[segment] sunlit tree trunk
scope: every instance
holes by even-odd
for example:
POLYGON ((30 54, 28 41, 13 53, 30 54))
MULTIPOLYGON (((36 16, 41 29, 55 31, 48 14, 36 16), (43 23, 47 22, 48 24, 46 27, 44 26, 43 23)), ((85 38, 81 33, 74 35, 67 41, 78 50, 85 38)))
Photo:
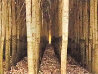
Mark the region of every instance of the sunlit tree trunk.
MULTIPOLYGON (((41 15, 40 2, 40 0, 36 0, 35 5, 36 3, 35 8, 36 9, 38 10, 35 10, 36 15, 35 13, 36 20, 36 24, 35 25, 36 29, 35 33, 36 31, 36 39, 35 37, 36 45, 36 51, 35 49, 36 57, 36 74, 38 74, 39 66, 39 60, 40 54, 39 56, 40 48, 40 38, 41 34, 40 36, 41 28, 42 21, 41 18, 42 16, 41 15)), ((32 12, 32 17, 34 16, 32 12)), ((32 19, 32 24, 33 22, 33 18, 32 19)), ((33 13, 33 8, 32 11, 33 13)), ((33 6, 33 5, 32 4, 32 6, 33 6)))
POLYGON ((95 40, 96 38, 95 29, 96 31, 95 26, 95 7, 94 3, 95 5, 94 1, 96 0, 90 0, 90 25, 92 26, 91 29, 92 27, 92 32, 89 33, 92 33, 92 43, 91 56, 91 71, 93 71, 94 73, 95 68, 94 70, 95 66, 94 64, 96 63, 94 63, 95 59, 95 55, 94 57, 95 51, 95 42, 96 44, 95 40))
POLYGON ((93 32, 94 20, 94 1, 92 0, 90 0, 90 19, 89 32, 89 56, 88 60, 89 58, 88 67, 88 68, 91 73, 92 67, 92 62, 93 62, 91 58, 93 58, 92 55, 93 49, 92 51, 93 47, 93 32))
POLYGON ((4 38, 3 34, 4 35, 3 33, 2 35, 2 31, 4 30, 1 30, 5 27, 3 26, 2 25, 2 21, 1 23, 2 19, 2 0, 0 0, 0 74, 3 74, 3 50, 4 38))
MULTIPOLYGON (((1 11, 2 8, 1 3, 2 5, 2 1, 0 0, 0 47, 1 45, 1 38, 2 34, 1 36, 2 32, 1 34, 2 30, 2 21, 1 23, 2 19, 2 13, 1 15, 2 9, 1 11)), ((4 73, 3 72, 2 68, 3 70, 2 66, 3 68, 2 64, 3 60, 2 62, 3 58, 3 52, 1 46, 0 49, 0 72, 1 70, 0 74, 4 73)))
POLYGON ((31 21, 31 2, 33 1, 29 0, 26 0, 26 18, 27 32, 27 45, 28 59, 28 73, 30 74, 34 74, 35 72, 34 71, 33 62, 34 64, 33 59, 33 54, 34 56, 33 51, 33 45, 31 44, 34 44, 32 39, 32 35, 31 32, 32 34, 31 28, 31 24, 32 26, 31 21))
MULTIPOLYGON (((0 74, 3 74, 3 53, 4 41, 4 36, 2 34, 0 37, 0 74)), ((2 27, 2 29, 3 29, 3 28, 2 27)))
POLYGON ((6 62, 6 70, 10 70, 10 50, 11 36, 11 1, 9 0, 7 3, 7 0, 5 0, 6 4, 5 3, 6 9, 5 13, 6 12, 5 16, 7 17, 5 18, 6 24, 6 42, 5 40, 6 44, 5 42, 6 45, 5 50, 6 56, 5 54, 6 62))
POLYGON ((95 45, 94 46, 95 47, 94 53, 93 54, 94 54, 94 62, 93 62, 93 67, 94 69, 92 69, 93 71, 95 70, 95 74, 98 74, 98 0, 94 0, 94 24, 96 24, 94 25, 94 34, 93 34, 93 39, 94 39, 95 45), (94 67, 95 67, 95 68, 94 67))
POLYGON ((4 0, 2 1, 0 1, 0 17, 1 15, 0 19, 1 17, 0 22, 2 19, 2 22, 0 24, 1 29, 0 30, 0 47, 1 45, 0 50, 0 74, 3 74, 3 49, 4 45, 5 33, 5 28, 6 22, 5 21, 6 17, 5 13, 6 14, 5 10, 6 12, 6 5, 5 7, 6 2, 5 4, 6 1, 4 0), (2 2, 2 6, 1 4, 2 2), (2 13, 1 14, 1 12, 2 12, 2 13))
POLYGON ((40 15, 41 17, 40 13, 41 15, 40 10, 40 1, 38 0, 31 0, 33 1, 29 0, 26 0, 26 18, 27 32, 27 42, 28 46, 27 44, 28 54, 28 73, 31 74, 37 74, 38 73, 39 59, 39 51, 40 37, 40 30, 41 20, 40 15))
POLYGON ((61 15, 62 19, 62 43, 61 56, 61 74, 66 74, 66 70, 67 58, 67 51, 68 37, 68 28, 69 20, 68 22, 69 18, 69 0, 62 0, 62 7, 63 5, 62 10, 62 17, 61 15))

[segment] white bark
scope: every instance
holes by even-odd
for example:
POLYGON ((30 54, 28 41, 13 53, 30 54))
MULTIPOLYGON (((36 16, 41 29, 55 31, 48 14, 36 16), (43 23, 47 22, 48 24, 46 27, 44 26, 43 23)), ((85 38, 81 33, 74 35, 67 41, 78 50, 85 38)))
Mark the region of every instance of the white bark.
POLYGON ((62 43, 61 56, 61 74, 66 74, 66 70, 67 58, 67 51, 68 37, 68 28, 69 20, 68 22, 69 18, 69 0, 62 0, 62 7, 63 5, 62 10, 62 43))
POLYGON ((39 64, 39 51, 40 37, 40 30, 41 20, 40 16, 41 16, 39 4, 40 4, 40 1, 38 0, 31 0, 33 1, 29 0, 26 0, 26 18, 27 32, 27 42, 28 46, 27 44, 28 56, 28 73, 31 74, 37 74, 38 72, 38 70, 39 66, 38 68, 39 64))

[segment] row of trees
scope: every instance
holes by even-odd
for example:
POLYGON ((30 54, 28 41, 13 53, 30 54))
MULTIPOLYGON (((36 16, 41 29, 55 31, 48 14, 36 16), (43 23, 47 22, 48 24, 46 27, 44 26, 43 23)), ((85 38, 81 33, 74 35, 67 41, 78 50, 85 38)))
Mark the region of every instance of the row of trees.
POLYGON ((23 54, 22 52, 23 50, 25 48, 26 50, 26 26, 25 21, 27 21, 23 18, 26 16, 24 11, 25 11, 25 5, 23 0, 19 1, 21 0, 0 0, 0 74, 3 74, 4 70, 3 72, 3 63, 5 58, 6 70, 10 70, 11 66, 11 65, 15 65, 20 59, 23 54), (20 47, 22 46, 25 47, 23 48, 20 47))
POLYGON ((0 0, 0 47, 1 45, 0 50, 0 74, 3 74, 3 63, 4 49, 5 46, 5 57, 6 65, 6 69, 9 70, 10 66, 10 45, 11 31, 11 18, 10 20, 11 16, 11 9, 10 8, 11 4, 9 0, 7 3, 7 0, 2 0, 4 1, 0 0))
POLYGON ((69 40, 70 38, 69 44, 70 42, 69 46, 71 50, 71 55, 72 53, 74 57, 74 55, 78 57, 75 59, 80 59, 81 56, 81 60, 80 60, 85 67, 86 64, 86 68, 90 69, 88 70, 94 73, 98 73, 98 67, 97 69, 98 61, 98 53, 97 55, 98 51, 98 34, 97 34, 98 29, 97 20, 98 22, 97 16, 98 16, 97 14, 98 10, 97 12, 98 8, 97 10, 98 5, 98 1, 96 0, 71 0, 70 3, 70 10, 69 14, 70 12, 69 25, 69 40), (80 52, 80 56, 79 54, 80 52))
MULTIPOLYGON (((57 27, 59 25, 60 26, 60 30, 59 30, 58 34, 62 36, 62 40, 61 55, 61 74, 65 74, 66 72, 66 68, 67 52, 67 48, 68 32, 68 20, 69 20, 68 18, 69 14, 68 16, 69 10, 69 0, 62 0, 62 1, 60 0, 59 3, 58 8, 58 12, 56 16, 60 16, 57 19, 59 23, 60 24, 52 23, 53 20, 57 21, 56 20, 52 18, 48 18, 51 20, 51 24, 50 21, 47 26, 46 24, 45 21, 46 20, 42 18, 45 17, 42 15, 46 15, 42 13, 44 12, 41 12, 40 2, 41 4, 40 0, 26 0, 26 17, 27 31, 27 35, 28 51, 28 73, 31 74, 37 74, 38 70, 39 62, 39 55, 40 49, 39 51, 40 40, 40 36, 42 36, 41 34, 45 35, 47 38, 48 34, 47 36, 48 33, 47 28, 48 26, 49 25, 53 25, 53 24, 58 25, 54 27, 57 27), (42 28, 45 29, 46 29, 46 31, 43 30, 42 32, 42 28), (47 34, 44 33, 47 32, 47 34), (44 28, 45 25, 46 27, 44 28)), ((55 29, 52 29, 52 33, 53 31, 55 29)), ((54 7, 53 7, 54 9, 56 8, 54 7)), ((50 16, 52 15, 51 13, 50 16)), ((53 9, 49 9, 51 10, 53 9)), ((49 11, 51 12, 53 11, 49 11)))
MULTIPOLYGON (((27 29, 27 40, 28 46, 27 44, 28 54, 28 70, 30 74, 37 74, 38 70, 39 62, 40 42, 40 38, 44 32, 42 34, 42 29, 44 25, 42 25, 42 16, 40 4, 40 0, 26 0, 26 7, 25 6, 24 0, 0 0, 0 47, 0 74, 3 74, 3 55, 5 55, 6 66, 6 70, 9 70, 10 68, 10 64, 15 65, 17 61, 18 61, 22 51, 23 49, 27 47, 23 47, 26 46, 26 38, 22 38, 25 37, 26 37, 26 27, 27 29), (10 61, 11 57, 9 56, 12 56, 12 62, 10 61), (26 10, 24 9, 26 8, 26 10), (26 11, 26 13, 24 12, 26 11)), ((61 74, 65 74, 66 72, 67 45, 68 31, 68 22, 69 24, 69 37, 71 40, 71 49, 77 49, 75 53, 77 54, 81 53, 80 55, 82 60, 83 60, 82 63, 86 64, 90 71, 92 71, 96 73, 98 73, 97 70, 98 70, 97 66, 98 62, 98 53, 97 55, 98 49, 98 45, 97 28, 98 30, 97 21, 97 4, 98 4, 97 0, 70 0, 72 1, 66 0, 59 0, 58 5, 58 11, 57 16, 58 16, 57 20, 58 20, 57 26, 59 26, 59 33, 55 34, 62 37, 61 56, 61 74), (70 11, 70 18, 68 18, 68 17, 69 9, 70 11), (69 8, 69 1, 71 5, 70 4, 70 10, 69 8), (68 21, 69 19, 69 23, 68 21), (77 51, 78 49, 78 53, 77 51)))
MULTIPOLYGON (((0 47, 0 74, 3 74, 3 65, 4 59, 5 57, 6 66, 6 70, 10 70, 11 65, 15 65, 20 59, 22 52, 26 45, 26 30, 27 32, 27 38, 28 60, 28 70, 29 74, 36 74, 38 73, 39 63, 40 42, 40 38, 42 33, 42 15, 40 5, 40 0, 26 0, 26 6, 25 8, 25 4, 24 0, 0 0, 0 47), (25 12, 26 10, 26 14, 25 12), (25 25, 26 24, 28 25, 25 25)), ((63 29, 61 30, 60 33, 62 36, 62 42, 61 59, 61 73, 64 74, 65 74, 66 70, 67 47, 68 29, 68 3, 69 5, 68 1, 70 0, 62 0, 64 1, 60 1, 59 6, 59 11, 57 15, 59 16, 59 25, 63 25, 59 27, 63 29), (63 4, 63 9, 62 7, 63 4), (66 4, 67 2, 67 6, 66 4), (66 27, 66 31, 65 29, 66 27)))

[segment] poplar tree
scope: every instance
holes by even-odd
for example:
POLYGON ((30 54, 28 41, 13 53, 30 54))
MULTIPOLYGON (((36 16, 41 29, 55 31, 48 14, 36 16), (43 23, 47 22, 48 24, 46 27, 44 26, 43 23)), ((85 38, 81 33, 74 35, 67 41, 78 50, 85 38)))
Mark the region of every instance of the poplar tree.
POLYGON ((5 25, 6 31, 6 37, 5 40, 6 38, 5 43, 5 56, 6 66, 6 70, 10 70, 10 50, 11 46, 10 48, 11 38, 11 0, 7 1, 8 0, 5 0, 6 4, 5 2, 6 9, 5 13, 6 12, 5 16, 7 17, 5 19, 6 23, 6 27, 5 25))
POLYGON ((16 24, 16 20, 15 11, 15 0, 12 0, 12 65, 15 65, 17 60, 16 59, 17 55, 16 57, 17 53, 16 55, 17 51, 17 31, 16 26, 17 28, 16 24))
POLYGON ((26 25, 27 29, 27 43, 28 57, 28 73, 31 74, 37 74, 38 73, 39 63, 39 51, 40 37, 40 30, 41 20, 40 5, 40 1, 38 0, 26 0, 26 23, 27 27, 26 25))
POLYGON ((66 70, 68 70, 66 68, 67 64, 66 66, 67 62, 67 51, 68 37, 68 31, 69 17, 69 0, 62 0, 61 3, 62 1, 62 6, 64 6, 60 9, 62 9, 62 17, 61 15, 62 19, 61 22, 62 22, 61 26, 62 24, 62 43, 61 56, 61 74, 66 74, 66 70))
POLYGON ((2 12, 2 0, 0 0, 0 74, 3 74, 3 48, 4 40, 4 36, 3 35, 5 34, 2 34, 3 29, 2 31, 3 28, 4 30, 4 25, 3 27, 1 20, 2 22, 2 15, 3 17, 2 12))

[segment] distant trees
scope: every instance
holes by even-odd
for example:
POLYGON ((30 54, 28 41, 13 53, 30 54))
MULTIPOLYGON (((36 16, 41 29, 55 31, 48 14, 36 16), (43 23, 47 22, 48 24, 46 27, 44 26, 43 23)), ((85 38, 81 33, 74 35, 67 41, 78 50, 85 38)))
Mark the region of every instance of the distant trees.
MULTIPOLYGON (((3 56, 5 56, 6 68, 6 70, 10 70, 11 65, 15 65, 21 56, 23 49, 26 48, 26 45, 24 41, 26 39, 26 33, 27 35, 27 42, 28 62, 28 68, 29 74, 37 74, 38 72, 39 64, 39 60, 40 54, 38 53, 42 50, 38 50, 40 49, 40 37, 45 36, 46 36, 46 39, 48 39, 49 31, 49 24, 56 24, 54 28, 56 32, 50 31, 50 36, 51 34, 57 37, 62 36, 62 39, 61 50, 59 51, 61 55, 61 74, 65 74, 66 72, 67 55, 68 33, 69 30, 69 38, 73 40, 70 41, 72 41, 70 45, 69 45, 73 50, 73 48, 79 50, 77 51, 79 55, 79 51, 80 52, 81 60, 82 58, 82 63, 86 65, 90 71, 94 73, 98 73, 98 66, 97 68, 98 62, 98 34, 97 36, 98 30, 98 13, 97 15, 98 9, 97 10, 98 5, 98 1, 97 0, 60 0, 56 2, 58 6, 56 7, 58 8, 57 11, 55 6, 54 9, 51 9, 51 15, 55 8, 55 12, 54 15, 58 17, 55 17, 55 21, 53 18, 49 18, 47 19, 52 21, 49 23, 50 22, 47 23, 44 18, 44 12, 41 12, 40 1, 41 0, 25 0, 26 2, 26 8, 24 0, 0 0, 0 74, 3 74, 3 56), (69 5, 69 1, 70 1, 70 4, 72 5, 69 5), (69 16, 70 14, 70 18, 69 16), (27 34, 26 32, 27 30, 27 34), (24 38, 25 35, 25 39, 24 38), (11 57, 12 55, 12 59, 11 57)), ((50 29, 54 29, 52 28, 50 27, 50 29)), ((51 35, 50 38, 51 40, 51 35)))
POLYGON ((79 62, 80 62, 85 66, 87 67, 89 71, 94 73, 98 73, 98 66, 97 68, 98 60, 97 61, 98 55, 97 53, 98 49, 98 33, 97 35, 98 31, 98 16, 97 18, 98 14, 97 15, 98 11, 98 8, 97 10, 98 5, 98 1, 96 0, 71 0, 70 3, 70 10, 69 14, 70 12, 69 23, 69 40, 70 38, 69 43, 70 43, 69 46, 70 47, 69 50, 72 49, 71 52, 73 53, 70 53, 74 56, 75 56, 76 59, 80 59, 79 62))
MULTIPOLYGON (((20 31, 19 27, 20 26, 20 28, 22 24, 23 26, 24 27, 25 25, 24 23, 24 26, 23 24, 25 21, 26 20, 22 21, 24 19, 20 19, 26 16, 21 16, 19 15, 17 23, 18 21, 19 23, 18 22, 19 26, 18 25, 16 24, 16 20, 17 20, 16 18, 18 14, 16 13, 16 4, 15 5, 16 1, 14 0, 0 0, 0 47, 1 45, 0 50, 0 74, 3 74, 3 63, 5 60, 5 66, 6 70, 10 70, 11 66, 11 65, 15 65, 19 59, 17 59, 24 54, 24 52, 23 54, 19 49, 17 43, 18 45, 18 41, 21 39, 18 39, 19 35, 19 29, 20 31), (21 53, 22 54, 20 55, 19 56, 20 52, 21 53), (18 52, 20 51, 19 55, 18 52), (12 55, 12 59, 11 57, 12 55)), ((23 10, 23 8, 22 8, 18 10, 17 11, 21 11, 19 12, 20 14, 23 10)), ((21 30, 25 29, 26 31, 26 29, 27 28, 22 28, 21 30)), ((23 33, 21 34, 25 36, 23 33)), ((23 49, 24 48, 20 49, 23 50, 23 49)), ((25 0, 21 0, 23 1, 25 0)), ((23 7, 23 5, 21 6, 23 7)), ((21 43, 20 45, 22 45, 21 43)), ((21 1, 20 2, 21 4, 21 1)), ((24 9, 25 11, 25 8, 24 9)))

